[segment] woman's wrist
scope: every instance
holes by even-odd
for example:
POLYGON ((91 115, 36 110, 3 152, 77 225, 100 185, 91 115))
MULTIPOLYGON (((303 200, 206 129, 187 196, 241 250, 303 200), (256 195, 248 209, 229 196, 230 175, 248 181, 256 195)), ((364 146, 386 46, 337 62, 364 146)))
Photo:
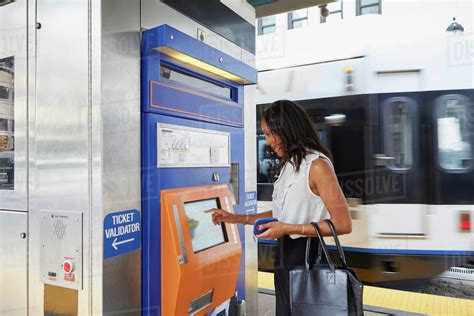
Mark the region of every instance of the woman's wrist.
POLYGON ((234 223, 241 223, 240 219, 240 215, 238 214, 232 214, 231 217, 231 221, 229 222, 234 223))
POLYGON ((287 235, 300 235, 305 236, 306 232, 306 228, 305 228, 304 224, 285 224, 285 228, 284 229, 287 235))
POLYGON ((233 214, 233 223, 236 223, 246 225, 246 216, 249 216, 245 214, 233 214))

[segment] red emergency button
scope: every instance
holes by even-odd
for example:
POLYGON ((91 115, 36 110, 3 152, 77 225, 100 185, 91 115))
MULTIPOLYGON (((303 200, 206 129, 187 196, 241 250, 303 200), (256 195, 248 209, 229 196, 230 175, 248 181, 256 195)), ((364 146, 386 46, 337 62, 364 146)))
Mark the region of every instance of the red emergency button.
POLYGON ((63 269, 65 273, 70 273, 72 272, 74 268, 74 264, 73 261, 67 260, 65 260, 63 264, 63 269))

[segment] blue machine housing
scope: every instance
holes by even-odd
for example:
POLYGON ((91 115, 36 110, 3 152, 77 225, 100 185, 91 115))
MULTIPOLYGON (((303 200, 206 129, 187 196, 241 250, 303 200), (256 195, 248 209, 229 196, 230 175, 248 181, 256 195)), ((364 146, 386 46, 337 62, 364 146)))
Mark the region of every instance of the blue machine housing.
MULTIPOLYGON (((216 184, 229 184, 231 179, 230 167, 197 167, 157 168, 157 123, 163 123, 230 133, 231 163, 238 163, 238 185, 240 189, 235 199, 240 202, 234 206, 235 213, 243 213, 245 196, 244 172, 243 85, 188 65, 157 50, 160 47, 166 47, 224 70, 237 76, 249 83, 256 83, 257 71, 245 64, 167 25, 163 25, 143 32, 142 41, 142 94, 142 228, 142 310, 144 315, 161 315, 161 293, 166 290, 161 288, 161 229, 160 201, 161 190, 216 184), (183 73, 232 89, 231 97, 227 99, 182 83, 160 77, 160 65, 166 65, 183 73), (212 173, 219 173, 220 177, 218 181, 212 181, 212 173)), ((238 299, 245 299, 245 283, 244 270, 245 256, 243 252, 237 286, 238 299)), ((239 227, 241 242, 245 245, 245 236, 243 227, 239 227)))

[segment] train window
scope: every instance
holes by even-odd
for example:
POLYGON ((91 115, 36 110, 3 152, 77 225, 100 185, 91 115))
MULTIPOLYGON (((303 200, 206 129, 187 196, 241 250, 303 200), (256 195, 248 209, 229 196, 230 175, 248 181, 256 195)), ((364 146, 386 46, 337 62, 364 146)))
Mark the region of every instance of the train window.
POLYGON ((437 141, 437 153, 439 166, 447 171, 454 172, 461 172, 471 168, 473 157, 472 153, 473 149, 472 142, 472 120, 470 110, 470 103, 468 98, 462 95, 453 94, 439 97, 435 102, 435 121, 437 141))
POLYGON ((407 98, 390 98, 384 104, 384 146, 385 154, 389 159, 386 160, 386 166, 391 169, 396 170, 407 170, 411 168, 413 163, 413 144, 414 114, 414 101, 407 98))
POLYGON ((6 58, 0 59, 0 190, 12 190, 14 187, 14 57, 10 57, 6 58))

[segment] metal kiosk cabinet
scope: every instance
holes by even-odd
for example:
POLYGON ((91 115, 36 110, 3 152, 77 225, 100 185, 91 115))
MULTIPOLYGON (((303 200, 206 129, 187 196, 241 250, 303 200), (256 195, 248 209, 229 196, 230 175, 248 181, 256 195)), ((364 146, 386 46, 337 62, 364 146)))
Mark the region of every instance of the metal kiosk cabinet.
MULTIPOLYGON (((243 117, 244 85, 255 83, 257 74, 255 69, 167 25, 163 25, 143 32, 142 42, 142 209, 143 213, 142 294, 143 314, 162 314, 162 299, 168 289, 163 287, 162 276, 162 256, 170 255, 161 250, 162 238, 161 193, 164 190, 223 184, 228 186, 232 199, 233 208, 236 213, 243 213, 245 196, 244 170, 244 122, 243 117)), ((236 296, 232 301, 245 299, 245 254, 243 253, 240 260, 239 274, 235 290, 236 296)), ((199 306, 189 301, 188 314, 209 312, 209 305, 199 306)), ((239 227, 240 240, 244 243, 245 237, 244 227, 239 227)), ((228 302, 219 308, 229 310, 230 297, 228 302)), ((192 287, 197 284, 187 284, 192 287)))

